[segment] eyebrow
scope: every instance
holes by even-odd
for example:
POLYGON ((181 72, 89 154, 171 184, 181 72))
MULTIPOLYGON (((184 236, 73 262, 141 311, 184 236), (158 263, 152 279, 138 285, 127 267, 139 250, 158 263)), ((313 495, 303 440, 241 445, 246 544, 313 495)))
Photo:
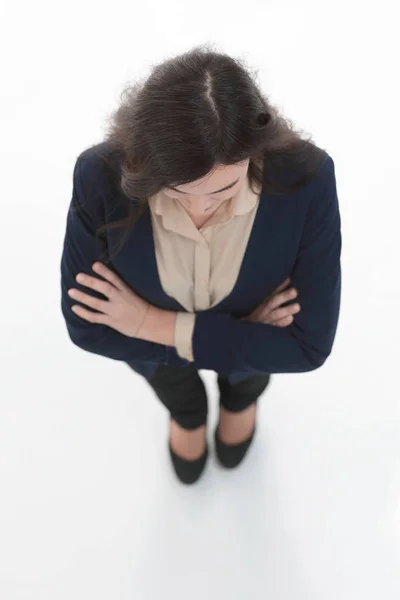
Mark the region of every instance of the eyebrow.
MULTIPOLYGON (((217 193, 227 190, 225 189, 229 189, 232 187, 238 182, 240 178, 239 178, 233 182, 225 187, 210 193, 213 194, 217 193)), ((178 190, 174 187, 173 186, 169 186, 170 188, 171 189, 184 194, 187 194, 187 192, 184 192, 180 190, 178 190)))

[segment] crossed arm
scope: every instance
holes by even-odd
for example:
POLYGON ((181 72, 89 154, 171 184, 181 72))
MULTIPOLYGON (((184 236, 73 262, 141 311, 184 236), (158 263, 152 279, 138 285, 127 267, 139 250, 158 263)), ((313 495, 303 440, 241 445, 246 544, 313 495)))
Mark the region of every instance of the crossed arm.
POLYGON ((167 346, 175 346, 176 319, 185 319, 189 336, 187 340, 198 368, 226 372, 239 368, 251 372, 284 373, 310 371, 322 365, 331 352, 339 316, 341 285, 341 270, 340 263, 341 243, 340 220, 333 160, 329 157, 325 166, 326 173, 321 194, 310 202, 309 212, 294 269, 290 275, 292 283, 299 292, 302 309, 291 326, 283 328, 237 320, 228 314, 205 311, 194 314, 167 311, 154 307, 149 312, 137 337, 129 337, 103 324, 86 322, 71 311, 72 302, 67 290, 76 286, 75 277, 78 272, 89 272, 103 249, 94 234, 99 217, 87 202, 83 203, 84 195, 79 163, 75 166, 73 196, 68 216, 61 267, 62 310, 71 340, 83 349, 119 360, 142 360, 168 363, 167 346))

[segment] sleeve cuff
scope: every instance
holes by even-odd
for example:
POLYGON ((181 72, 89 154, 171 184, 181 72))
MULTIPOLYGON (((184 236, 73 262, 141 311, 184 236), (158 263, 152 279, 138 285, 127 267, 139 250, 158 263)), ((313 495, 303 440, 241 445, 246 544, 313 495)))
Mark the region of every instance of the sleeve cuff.
POLYGON ((194 313, 178 312, 176 320, 175 331, 175 345, 178 355, 182 358, 194 362, 192 340, 196 316, 194 313))

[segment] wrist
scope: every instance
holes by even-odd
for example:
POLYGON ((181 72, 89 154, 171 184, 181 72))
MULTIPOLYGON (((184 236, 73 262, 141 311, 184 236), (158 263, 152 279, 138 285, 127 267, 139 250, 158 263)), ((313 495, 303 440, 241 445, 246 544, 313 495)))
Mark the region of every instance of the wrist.
POLYGON ((143 322, 136 336, 140 339, 170 346, 175 346, 175 326, 177 313, 174 311, 170 311, 158 308, 150 304, 143 322))

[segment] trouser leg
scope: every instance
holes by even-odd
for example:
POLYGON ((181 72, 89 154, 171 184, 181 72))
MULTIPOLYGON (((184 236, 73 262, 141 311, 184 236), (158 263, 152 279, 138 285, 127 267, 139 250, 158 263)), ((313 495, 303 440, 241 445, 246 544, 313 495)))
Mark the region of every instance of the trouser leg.
POLYGON ((193 363, 183 367, 175 367, 168 365, 160 364, 157 369, 156 373, 150 378, 146 379, 155 392, 158 398, 170 413, 171 417, 182 427, 186 429, 195 429, 202 425, 206 424, 208 408, 207 401, 207 395, 205 385, 193 363))
POLYGON ((271 375, 266 373, 258 373, 252 375, 245 379, 235 384, 231 384, 226 376, 218 374, 217 382, 220 393, 220 405, 224 408, 232 412, 240 412, 257 400, 267 387, 271 379, 271 375))

